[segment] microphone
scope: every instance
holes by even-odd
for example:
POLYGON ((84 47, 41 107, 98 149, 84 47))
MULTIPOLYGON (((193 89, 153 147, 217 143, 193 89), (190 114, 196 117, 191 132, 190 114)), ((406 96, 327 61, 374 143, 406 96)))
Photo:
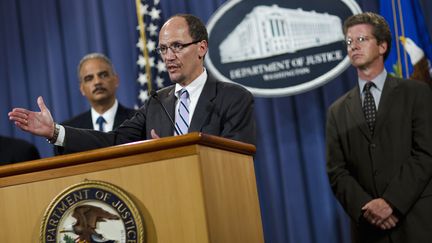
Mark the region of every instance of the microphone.
POLYGON ((160 104, 163 109, 165 113, 169 119, 174 130, 177 135, 182 135, 178 130, 175 125, 175 123, 172 118, 168 112, 166 108, 160 100, 156 91, 152 90, 151 90, 150 94, 152 98, 154 98, 160 104))

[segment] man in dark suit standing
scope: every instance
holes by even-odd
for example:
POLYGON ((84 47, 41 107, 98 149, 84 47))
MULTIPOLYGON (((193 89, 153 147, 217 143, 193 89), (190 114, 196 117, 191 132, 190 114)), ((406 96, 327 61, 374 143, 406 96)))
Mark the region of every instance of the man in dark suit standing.
POLYGON ((61 124, 73 127, 98 130, 108 132, 116 128, 125 120, 130 118, 135 114, 135 110, 127 108, 120 104, 116 98, 116 92, 120 81, 118 76, 110 59, 101 53, 91 53, 82 58, 78 66, 78 76, 81 94, 87 98, 91 106, 91 109, 61 123, 61 124))
POLYGON ((405 80, 389 76, 384 67, 384 61, 390 51, 391 35, 388 25, 382 17, 373 13, 363 13, 349 17, 343 24, 349 59, 358 72, 358 84, 329 107, 327 121, 327 170, 331 186, 335 195, 351 218, 352 222, 352 237, 354 242, 430 242, 432 238, 432 114, 432 93, 425 83, 412 80, 405 80))
POLYGON ((63 146, 70 152, 80 151, 153 138, 171 136, 196 131, 228 138, 248 143, 255 144, 255 123, 253 111, 253 97, 250 92, 238 85, 215 80, 204 67, 204 58, 207 52, 208 44, 208 35, 204 24, 196 16, 185 14, 172 16, 163 26, 159 34, 159 45, 158 50, 165 64, 171 80, 175 85, 164 88, 151 98, 140 108, 132 119, 126 121, 118 128, 108 133, 79 129, 55 124, 41 96, 37 99, 41 112, 34 112, 21 108, 15 108, 9 114, 10 119, 21 129, 47 138, 50 142, 59 146, 63 146), (175 129, 172 123, 170 117, 175 117, 175 129), (168 115, 164 113, 164 107, 166 107, 168 115))
MULTIPOLYGON (((120 80, 110 59, 101 53, 92 53, 84 56, 80 61, 77 70, 81 94, 86 97, 91 106, 91 109, 61 123, 63 125, 79 128, 99 130, 99 131, 108 132, 116 128, 126 120, 131 118, 135 114, 135 110, 127 108, 120 104, 116 98, 116 91, 119 85, 120 80)), ((69 152, 62 147, 55 146, 54 151, 56 155, 69 152)))
POLYGON ((40 157, 39 153, 36 147, 32 144, 24 140, 10 137, 0 136, 0 165, 10 164, 13 163, 39 159, 40 157))

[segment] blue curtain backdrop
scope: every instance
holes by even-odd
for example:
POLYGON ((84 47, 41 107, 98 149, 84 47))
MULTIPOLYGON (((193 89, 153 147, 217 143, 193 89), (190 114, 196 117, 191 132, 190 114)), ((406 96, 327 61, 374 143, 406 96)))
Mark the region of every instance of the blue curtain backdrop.
MULTIPOLYGON (((56 121, 62 121, 89 108, 86 100, 79 92, 76 74, 76 67, 81 57, 90 52, 103 52, 111 58, 121 79, 118 97, 121 103, 133 108, 137 98, 137 57, 136 44, 137 38, 135 0, 76 0, 72 1, 48 0, 1 0, 0 8, 0 134, 25 139, 37 145, 43 157, 52 156, 52 148, 43 139, 28 135, 16 129, 8 119, 7 114, 13 107, 24 107, 37 110, 36 98, 42 94, 56 121)), ((256 116, 258 127, 258 140, 255 164, 265 238, 267 243, 317 243, 349 242, 349 221, 331 193, 325 170, 325 121, 326 109, 332 102, 355 84, 356 76, 354 69, 350 68, 345 72, 324 86, 308 92, 294 96, 278 98, 256 98, 256 116)), ((206 22, 212 14, 225 0, 161 0, 162 15, 164 19, 173 14, 181 12, 196 14, 206 22)), ((359 0, 358 2, 363 11, 379 12, 379 1, 359 0)), ((423 0, 422 5, 429 31, 432 31, 432 7, 430 1, 423 0)))

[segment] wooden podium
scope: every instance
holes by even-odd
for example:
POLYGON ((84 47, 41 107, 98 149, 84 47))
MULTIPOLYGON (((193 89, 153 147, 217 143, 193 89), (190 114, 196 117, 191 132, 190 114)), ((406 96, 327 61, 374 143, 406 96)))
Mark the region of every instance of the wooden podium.
POLYGON ((186 135, 139 142, 73 154, 8 165, 0 167, 0 242, 10 243, 14 242, 21 243, 39 242, 41 222, 45 211, 52 200, 67 187, 85 180, 98 180, 107 182, 122 188, 134 201, 143 214, 146 242, 151 243, 264 243, 252 154, 256 153, 253 145, 198 133, 192 133, 186 135))

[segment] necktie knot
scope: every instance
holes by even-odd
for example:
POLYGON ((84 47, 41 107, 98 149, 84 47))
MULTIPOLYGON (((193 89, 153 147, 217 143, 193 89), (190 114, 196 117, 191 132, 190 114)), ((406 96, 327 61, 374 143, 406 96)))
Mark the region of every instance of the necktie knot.
POLYGON ((99 127, 99 131, 104 131, 104 123, 106 123, 106 120, 102 117, 104 116, 99 116, 96 121, 96 123, 97 123, 99 127))
POLYGON ((178 92, 180 92, 180 99, 185 99, 189 98, 189 94, 187 90, 186 89, 182 89, 178 92))
POLYGON ((371 88, 375 86, 375 84, 373 82, 369 81, 365 84, 364 89, 364 91, 367 92, 369 92, 371 88))

